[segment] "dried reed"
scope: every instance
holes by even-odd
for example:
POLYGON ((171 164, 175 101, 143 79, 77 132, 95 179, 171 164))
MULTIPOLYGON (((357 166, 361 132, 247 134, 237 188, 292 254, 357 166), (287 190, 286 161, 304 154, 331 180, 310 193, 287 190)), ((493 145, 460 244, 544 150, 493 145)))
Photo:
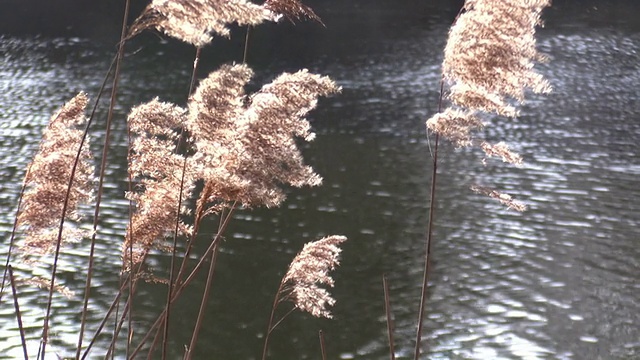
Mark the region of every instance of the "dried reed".
POLYGON ((230 35, 229 24, 234 23, 241 25, 257 25, 273 18, 273 14, 263 6, 257 5, 245 0, 153 0, 133 24, 130 29, 129 37, 132 37, 147 29, 155 29, 175 38, 198 47, 202 47, 212 42, 211 32, 227 37, 230 35))
POLYGON ((332 318, 331 313, 327 307, 335 305, 335 301, 326 289, 318 285, 334 286, 334 279, 328 274, 339 265, 340 244, 348 239, 342 236, 333 235, 305 244, 301 252, 296 255, 289 266, 288 270, 282 279, 275 297, 265 337, 262 358, 266 360, 269 338, 271 333, 291 311, 285 314, 281 319, 274 323, 275 312, 279 304, 288 300, 294 304, 294 308, 311 314, 316 317, 332 318))
POLYGON ((476 146, 483 150, 487 157, 500 157, 503 161, 518 165, 522 163, 522 158, 503 143, 493 144, 475 139, 471 132, 484 126, 477 114, 481 113, 492 113, 508 117, 515 117, 518 113, 512 102, 523 102, 526 88, 536 93, 548 93, 551 89, 549 83, 539 74, 533 70, 534 62, 543 60, 544 56, 538 53, 535 46, 535 27, 541 24, 540 15, 542 9, 550 4, 550 0, 533 0, 524 2, 517 0, 468 0, 452 28, 444 51, 443 70, 443 78, 451 84, 448 96, 452 106, 436 114, 427 121, 427 128, 452 141, 457 147, 476 146))
MULTIPOLYGON (((437 154, 439 135, 449 139, 458 147, 478 145, 488 157, 499 157, 506 162, 519 165, 523 159, 503 143, 493 144, 475 139, 473 131, 483 127, 479 114, 487 113, 514 118, 518 114, 513 102, 524 102, 525 90, 529 89, 536 93, 548 93, 551 89, 547 81, 533 70, 535 61, 543 60, 544 56, 538 53, 535 46, 535 27, 541 25, 540 14, 545 7, 550 5, 550 0, 467 0, 451 28, 444 52, 443 75, 438 112, 427 121, 427 128, 437 134, 434 152, 427 239, 421 301, 419 307, 414 359, 418 360, 421 352, 423 322, 430 266, 437 169, 437 154), (443 111, 444 81, 450 84, 448 98, 453 105, 443 111)), ((496 199, 510 208, 519 211, 525 210, 526 206, 506 194, 482 186, 474 185, 473 190, 496 199)))
MULTIPOLYGON (((25 236, 20 248, 23 255, 47 254, 54 251, 58 238, 58 226, 63 217, 63 205, 67 199, 67 210, 64 214, 64 218, 74 221, 80 219, 77 210, 79 205, 90 201, 93 188, 93 174, 92 155, 87 146, 82 148, 80 161, 77 166, 72 186, 67 197, 67 190, 75 161, 84 132, 77 128, 85 123, 84 111, 88 100, 86 94, 80 93, 51 117, 50 122, 44 133, 42 142, 30 165, 24 181, 26 187, 17 224, 22 227, 25 236)), ((65 227, 62 236, 62 242, 76 241, 83 237, 86 233, 77 228, 65 227)))
POLYGON ((308 6, 297 0, 266 0, 264 3, 264 7, 276 14, 283 16, 293 23, 296 20, 309 19, 324 25, 318 15, 308 6))

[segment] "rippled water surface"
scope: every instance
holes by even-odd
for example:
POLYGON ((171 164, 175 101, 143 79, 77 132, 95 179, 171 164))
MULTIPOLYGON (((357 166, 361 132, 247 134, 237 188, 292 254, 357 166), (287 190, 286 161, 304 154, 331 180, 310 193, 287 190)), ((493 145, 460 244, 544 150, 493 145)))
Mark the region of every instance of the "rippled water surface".
MULTIPOLYGON (((517 120, 492 119, 481 136, 494 141, 507 141, 525 157, 525 164, 518 169, 490 161, 485 167, 478 152, 441 146, 431 282, 425 326, 425 347, 431 359, 640 359, 640 188, 640 27, 633 17, 640 8, 623 1, 591 7, 557 6, 547 11, 547 26, 539 32, 539 48, 550 60, 538 67, 555 88, 550 96, 531 96, 517 120), (529 211, 517 214, 467 190, 474 183, 499 186, 529 205, 529 211)), ((258 359, 274 292, 290 260, 305 242, 330 234, 345 234, 348 238, 336 278, 334 320, 316 320, 304 314, 293 314, 272 334, 272 359, 319 358, 318 330, 323 329, 329 358, 388 359, 381 276, 389 275, 398 357, 412 357, 423 264, 432 143, 425 135, 424 121, 437 109, 441 52, 455 10, 404 4, 361 7, 356 3, 318 9, 328 28, 308 26, 257 29, 249 62, 256 68, 255 88, 280 72, 304 67, 331 76, 344 88, 341 95, 321 101, 311 118, 318 139, 304 147, 305 158, 326 180, 321 188, 292 190, 282 208, 237 213, 224 241, 197 358, 258 359)), ((0 36, 0 206, 1 254, 6 255, 23 173, 52 112, 81 89, 94 98, 113 57, 113 45, 84 38, 67 38, 0 36)), ((134 105, 160 95, 162 100, 184 103, 190 75, 192 49, 152 38, 130 44, 123 72, 107 174, 88 332, 92 335, 117 291, 121 240, 128 212, 122 196, 126 186, 126 112, 134 105)), ((69 299, 56 295, 52 318, 51 355, 73 356, 78 333, 88 245, 80 242, 62 250, 59 281, 78 293, 69 299)), ((205 280, 203 276, 176 307, 170 346, 173 358, 178 358, 189 340, 205 280)), ((19 301, 31 349, 37 349, 47 294, 27 286, 19 288, 19 301)), ((0 359, 22 357, 11 294, 3 296, 0 312, 0 359)), ((166 288, 160 284, 144 284, 135 307, 136 338, 163 307, 166 288)), ((240 60, 241 41, 221 41, 203 53, 201 78, 223 62, 240 60)), ((98 157, 103 146, 105 111, 98 109, 92 147, 98 157)), ((49 264, 16 265, 17 275, 48 275, 49 264)), ((151 262, 160 277, 171 259, 159 254, 151 262)), ((106 335, 96 344, 100 355, 110 339, 106 335)), ((203 232, 215 232, 213 222, 203 232)))

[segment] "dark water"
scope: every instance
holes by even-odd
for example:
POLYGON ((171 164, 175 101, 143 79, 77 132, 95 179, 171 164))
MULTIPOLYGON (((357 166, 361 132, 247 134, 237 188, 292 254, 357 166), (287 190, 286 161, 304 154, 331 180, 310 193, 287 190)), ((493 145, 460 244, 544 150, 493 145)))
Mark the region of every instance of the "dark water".
MULTIPOLYGON (((484 137, 508 142, 525 157, 525 166, 515 169, 497 164, 481 165, 479 153, 441 147, 433 267, 425 330, 430 359, 640 359, 640 191, 637 184, 640 177, 640 25, 634 17, 639 7, 623 1, 575 6, 561 3, 546 12, 547 26, 539 32, 539 47, 551 60, 539 67, 555 87, 552 95, 530 97, 516 121, 493 120, 484 137), (528 204, 531 209, 521 214, 508 211, 491 200, 471 193, 467 187, 473 183, 497 184, 528 204)), ((250 55, 258 86, 282 71, 304 67, 333 77, 343 88, 343 94, 323 101, 311 117, 318 138, 303 149, 307 160, 326 180, 321 188, 292 190, 282 208, 238 213, 227 234, 217 268, 213 290, 197 350, 197 359, 258 359, 273 296, 288 263, 305 242, 330 234, 348 235, 333 294, 337 301, 333 320, 317 320, 305 314, 292 314, 272 336, 270 359, 320 358, 318 330, 324 331, 329 358, 388 359, 381 274, 389 274, 398 358, 412 357, 416 313, 420 293, 430 173, 430 145, 425 135, 424 121, 436 110, 441 52, 455 8, 378 1, 367 5, 358 2, 317 8, 328 28, 304 25, 258 28, 250 55)), ((86 38, 16 37, 0 37, 0 188, 0 226, 3 234, 0 252, 5 255, 23 171, 52 112, 81 89, 95 96, 113 54, 113 43, 86 38)), ((128 215, 122 193, 126 187, 124 118, 131 106, 158 96, 167 101, 185 102, 193 49, 149 37, 131 44, 124 69, 101 224, 88 334, 92 334, 117 290, 121 239, 128 215)), ((53 311, 50 355, 73 356, 77 337, 88 246, 80 242, 62 251, 59 280, 79 294, 69 300, 57 295, 53 311)), ((204 281, 202 276, 174 311, 171 348, 172 358, 180 357, 191 333, 204 281)), ((20 304, 31 348, 37 349, 46 294, 27 287, 21 290, 20 304)), ((166 288, 156 284, 142 285, 134 311, 137 338, 163 306, 166 288)), ((0 308, 0 358, 21 358, 14 308, 6 296, 0 308)), ((224 62, 240 60, 242 31, 230 41, 219 41, 203 54, 201 77, 224 62)), ((16 264, 18 274, 48 275, 47 263, 30 268, 16 264)), ((99 155, 104 113, 99 113, 93 145, 99 155)), ((169 263, 169 258, 159 254, 151 259, 158 276, 169 263)), ((99 339, 96 354, 108 344, 107 336, 99 339)), ((203 232, 214 233, 213 222, 203 232)))

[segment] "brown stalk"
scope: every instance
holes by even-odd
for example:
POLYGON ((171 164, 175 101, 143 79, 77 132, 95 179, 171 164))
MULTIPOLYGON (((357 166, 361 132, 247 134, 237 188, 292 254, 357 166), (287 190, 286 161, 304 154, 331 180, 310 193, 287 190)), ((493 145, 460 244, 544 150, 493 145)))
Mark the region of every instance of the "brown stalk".
MULTIPOLYGON (((203 265, 210 253, 222 238, 222 234, 226 229, 235 209, 235 204, 230 209, 228 214, 227 214, 223 223, 222 231, 216 234, 209 246, 194 268, 183 282, 176 286, 174 295, 171 300, 172 303, 175 302, 182 292, 193 280, 203 265)), ((164 309, 142 339, 139 344, 129 357, 134 358, 144 345, 155 329, 163 324, 167 316, 166 309, 164 309)), ((160 332, 156 331, 156 336, 158 336, 160 332)))
MULTIPOLYGON (((210 265, 204 292, 202 297, 201 304, 189 347, 184 357, 186 360, 190 360, 192 356, 192 351, 196 344, 204 315, 205 308, 210 294, 210 290, 218 254, 219 245, 216 241, 216 246, 212 249, 210 265)), ((206 208, 205 203, 207 197, 206 190, 201 199, 201 202, 197 220, 199 225, 206 208)), ((224 209, 223 209, 220 216, 220 221, 217 233, 222 235, 226 220, 222 219, 230 219, 230 217, 224 218, 224 209)), ((169 316, 167 311, 165 325, 168 321, 169 316)), ((235 208, 236 204, 235 202, 231 208, 235 208)), ((194 230, 194 239, 196 233, 194 230)), ((185 261, 188 256, 185 256, 185 261)), ((190 244, 194 242, 191 240, 190 244)))
POLYGON ((322 360, 326 360, 327 359, 326 352, 326 348, 325 343, 324 334, 322 330, 320 330, 319 333, 320 344, 322 357, 322 360))
MULTIPOLYGON (((5 283, 7 275, 8 270, 10 266, 10 261, 14 245, 18 221, 18 215, 20 211, 24 194, 26 187, 26 183, 23 183, 19 196, 18 200, 18 204, 14 218, 11 235, 9 243, 9 247, 5 264, 5 269, 3 275, 2 285, 0 289, 0 304, 4 293, 5 283)), ((27 174, 30 170, 31 164, 27 171, 27 174)))
POLYGON ((273 330, 280 322, 284 317, 274 326, 273 323, 274 318, 276 309, 280 301, 280 295, 282 292, 284 286, 284 282, 282 280, 276 293, 270 314, 269 321, 267 328, 267 333, 266 331, 263 347, 262 360, 265 360, 267 356, 268 344, 269 339, 270 335, 273 330))
MULTIPOLYGON (((138 279, 134 278, 132 274, 136 274, 139 273, 148 255, 148 251, 142 255, 142 260, 136 269, 132 269, 129 274, 122 279, 119 290, 111 304, 95 334, 94 335, 89 345, 83 354, 82 359, 86 358, 91 348, 97 339, 113 311, 116 311, 116 318, 118 317, 117 313, 119 302, 125 288, 129 287, 130 291, 134 291, 130 289, 135 289, 138 279)), ((115 336, 112 337, 112 342, 107 353, 107 358, 113 350, 114 345, 122 325, 128 312, 129 306, 129 302, 125 303, 124 311, 119 322, 114 325, 115 336)))
MULTIPOLYGON (((125 288, 129 287, 130 291, 135 292, 135 291, 139 278, 133 278, 132 274, 140 273, 146 259, 149 254, 149 249, 143 255, 141 260, 136 269, 132 269, 131 274, 125 277, 123 286, 121 285, 118 295, 112 304, 109 313, 105 317, 105 322, 110 313, 114 309, 116 309, 116 318, 118 317, 117 313, 119 302, 119 298, 125 288)), ((120 320, 114 323, 114 334, 109 349, 105 358, 111 356, 115 349, 115 345, 118 336, 127 317, 131 310, 131 304, 128 298, 124 306, 123 313, 120 317, 120 320)), ((129 343, 132 338, 132 334, 130 333, 128 339, 129 343)), ((86 351, 82 358, 87 356, 88 351, 86 351)), ((94 336, 95 339, 99 335, 99 331, 94 336)), ((129 321, 131 321, 131 317, 128 317, 129 321)))
POLYGON ((393 333, 394 326, 393 321, 391 314, 391 310, 389 288, 386 273, 383 276, 383 284, 384 294, 385 310, 387 326, 389 346, 390 358, 391 360, 395 360, 394 338, 393 333))
MULTIPOLYGON (((87 357, 90 350, 100 334, 112 312, 116 311, 116 318, 118 317, 117 313, 119 306, 120 299, 124 291, 128 286, 131 292, 131 289, 135 289, 138 279, 133 278, 132 274, 139 273, 145 260, 148 255, 148 252, 142 255, 142 260, 137 269, 132 269, 132 271, 122 279, 119 290, 103 318, 103 319, 87 348, 81 358, 83 359, 87 357)), ((124 311, 119 321, 114 324, 114 335, 105 358, 108 358, 114 349, 115 342, 129 310, 129 302, 125 303, 124 311)))
MULTIPOLYGON (((175 225, 170 268, 170 276, 167 294, 166 307, 166 318, 164 322, 163 335, 162 360, 166 359, 168 339, 169 337, 169 322, 170 316, 171 298, 173 290, 175 270, 177 243, 180 221, 180 209, 182 205, 182 201, 185 179, 187 160, 185 156, 182 170, 178 203, 178 208, 175 225)), ((201 52, 201 48, 197 46, 193 66, 192 74, 190 82, 189 95, 191 95, 195 86, 196 76, 199 61, 201 52)), ((180 140, 177 148, 180 148, 186 134, 183 126, 181 131, 180 140)), ((188 242, 190 247, 194 242, 197 231, 195 228, 191 241, 188 242)), ((183 260, 183 264, 188 257, 185 253, 183 260)), ((152 350, 148 353, 151 354, 152 350)))
POLYGON ((184 358, 186 360, 190 360, 192 357, 192 352, 196 344, 197 340, 204 316, 205 310, 209 297, 216 263, 218 254, 219 244, 216 244, 211 253, 211 260, 207 277, 205 288, 202 296, 201 303, 198 315, 194 329, 192 333, 192 338, 184 358))
POLYGON ((110 141, 111 128, 119 75, 124 49, 124 38, 126 35, 126 21, 128 16, 130 5, 130 0, 126 0, 121 33, 121 39, 118 48, 117 54, 109 69, 98 94, 90 118, 94 118, 97 106, 106 85, 107 80, 115 63, 115 67, 111 99, 107 117, 105 137, 101 159, 98 188, 95 207, 92 236, 91 241, 86 283, 81 319, 76 355, 76 359, 79 358, 82 347, 83 336, 86 323, 86 316, 91 286, 95 249, 95 244, 103 190, 104 177, 107 164, 107 160, 110 141))
POLYGON ((49 286, 49 290, 43 327, 41 343, 39 350, 39 357, 43 359, 45 358, 46 350, 46 345, 48 341, 49 324, 51 313, 53 295, 58 262, 62 240, 62 235, 66 216, 69 205, 70 194, 72 190, 76 172, 82 154, 82 150, 88 136, 89 129, 93 121, 93 117, 90 117, 87 121, 85 127, 76 155, 70 174, 65 198, 62 209, 60 223, 58 227, 58 232, 54 254, 54 259, 51 272, 51 278, 49 286))
MULTIPOLYGON (((419 360, 420 354, 420 348, 422 340, 422 332, 424 316, 424 311, 426 303, 428 283, 431 263, 431 255, 432 235, 434 224, 435 196, 436 189, 437 167, 439 136, 436 132, 433 156, 432 181, 430 191, 430 200, 427 237, 426 240, 425 267, 424 265, 423 279, 420 303, 418 315, 418 321, 416 335, 416 339, 414 360, 419 360)), ((438 112, 442 112, 443 102, 444 80, 441 80, 440 87, 440 91, 438 107, 438 112)))
POLYGON ((268 327, 263 346, 262 360, 264 360, 267 358, 268 344, 270 337, 271 333, 275 330, 282 321, 296 309, 295 306, 282 316, 277 322, 273 323, 275 312, 277 306, 281 300, 278 296, 275 297, 271 312, 268 327))
POLYGON ((17 319, 21 340, 23 351, 24 359, 28 360, 28 356, 25 336, 24 329, 22 321, 21 312, 19 306, 17 292, 15 283, 15 279, 13 273, 13 269, 11 265, 8 265, 7 270, 8 270, 14 301, 14 305, 16 313, 17 319))
POLYGON ((248 53, 248 46, 250 35, 251 26, 249 25, 248 24, 245 37, 245 41, 243 54, 243 58, 242 63, 246 65, 248 53))

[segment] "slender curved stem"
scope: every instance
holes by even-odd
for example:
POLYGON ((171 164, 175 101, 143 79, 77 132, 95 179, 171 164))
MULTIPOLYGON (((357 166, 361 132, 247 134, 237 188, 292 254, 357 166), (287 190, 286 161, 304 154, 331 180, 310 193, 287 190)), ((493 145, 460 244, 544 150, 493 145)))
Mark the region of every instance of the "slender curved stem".
POLYGON ((211 254, 211 260, 205 287, 202 297, 199 311, 195 326, 193 331, 191 341, 188 348, 187 352, 185 356, 185 360, 190 360, 192 357, 194 347, 195 347, 204 316, 206 307, 209 297, 214 274, 215 266, 217 259, 219 244, 216 244, 211 254))
POLYGON ((383 276, 383 286, 384 294, 385 310, 387 325, 388 336, 390 356, 390 360, 395 360, 394 338, 393 333, 393 320, 391 316, 391 310, 389 288, 386 273, 383 276))
MULTIPOLYGON (((195 276, 200 270, 210 253, 222 238, 222 235, 226 229, 235 210, 236 204, 234 203, 225 218, 221 231, 216 234, 213 240, 196 265, 191 271, 184 281, 175 287, 175 292, 171 300, 172 303, 175 302, 185 288, 194 280, 195 276)), ((134 358, 144 345, 153 332, 153 330, 158 328, 166 318, 166 308, 160 314, 154 323, 147 332, 134 351, 131 353, 129 358, 134 358)), ((158 334, 157 330, 155 334, 158 334)))
POLYGON ((325 343, 324 334, 322 330, 319 330, 319 334, 320 344, 321 350, 322 360, 326 360, 327 359, 326 352, 326 348, 325 343))
POLYGON ((16 313, 18 325, 23 351, 24 360, 28 360, 28 356, 25 336, 20 309, 19 307, 17 291, 15 284, 15 279, 13 273, 13 269, 10 264, 7 268, 10 280, 14 301, 14 306, 16 313))
MULTIPOLYGON (((48 340, 49 324, 51 313, 53 295, 56 275, 62 240, 62 236, 65 220, 69 205, 70 193, 72 189, 78 164, 89 133, 90 126, 92 125, 95 113, 92 113, 86 123, 84 131, 80 142, 78 148, 70 174, 64 201, 63 203, 61 215, 54 254, 54 258, 51 273, 51 277, 45 315, 43 325, 41 344, 39 350, 39 358, 44 359, 46 352, 46 347, 48 340)), ((117 72, 115 76, 117 79, 117 72)))
POLYGON ((267 356, 268 343, 270 335, 272 331, 273 320, 275 315, 275 311, 279 302, 281 292, 284 284, 281 282, 274 298, 274 300, 270 314, 269 320, 263 346, 262 358, 260 359, 265 360, 267 356))
MULTIPOLYGON (((418 360, 420 356, 422 337, 422 332, 424 316, 424 311, 426 302, 431 261, 431 254, 432 236, 434 224, 435 198, 436 188, 437 168, 439 136, 436 132, 433 156, 432 179, 430 193, 430 200, 428 226, 426 244, 425 263, 423 277, 422 289, 419 309, 416 336, 415 353, 414 360, 418 360)), ((444 81, 441 81, 440 86, 440 91, 438 107, 438 112, 442 112, 443 102, 444 81)))
MULTIPOLYGON (((3 275, 2 285, 0 289, 0 304, 4 293, 5 285, 6 278, 8 273, 8 269, 10 266, 10 262, 13 249, 15 241, 15 237, 17 229, 18 223, 18 215, 19 215, 25 190, 27 185, 23 182, 20 192, 16 211, 9 243, 9 245, 6 262, 5 263, 5 269, 3 275)), ((31 167, 31 163, 27 169, 27 175, 29 172, 31 167)))
POLYGON ((243 54, 243 58, 242 63, 246 65, 248 53, 248 47, 250 35, 250 31, 251 27, 250 25, 247 25, 244 48, 243 54))
MULTIPOLYGON (((90 341, 88 345, 80 359, 84 360, 88 355, 92 347, 93 346, 102 330, 105 326, 111 314, 115 309, 119 302, 124 290, 129 283, 125 280, 121 286, 113 301, 102 320, 97 329, 96 332, 90 341)), ((111 349, 112 347, 108 348, 111 349)))
MULTIPOLYGON (((206 305, 208 301, 215 268, 219 251, 219 242, 216 241, 211 253, 211 261, 204 291, 201 302, 201 304, 190 344, 185 355, 185 359, 189 360, 193 357, 192 352, 197 340, 204 316, 206 305)), ((221 213, 220 222, 218 229, 218 234, 222 234, 226 227, 226 223, 230 218, 232 210, 227 217, 224 217, 224 212, 221 213)), ((236 207, 236 203, 234 202, 232 209, 236 207)))
MULTIPOLYGON (((180 190, 178 202, 178 210, 175 224, 170 269, 170 276, 167 294, 167 298, 165 307, 166 311, 166 317, 164 321, 163 334, 162 360, 166 360, 169 334, 169 327, 171 300, 174 284, 176 256, 177 252, 177 243, 180 220, 180 209, 182 205, 187 165, 187 159, 185 156, 183 163, 180 186, 180 190)), ((201 48, 197 46, 193 65, 192 74, 190 82, 190 86, 188 96, 190 96, 195 86, 197 70, 201 52, 201 48)), ((180 140, 178 145, 178 149, 180 148, 186 134, 183 126, 181 131, 180 140)), ((189 244, 193 244, 197 230, 194 230, 194 234, 189 244)), ((183 260, 183 264, 186 258, 186 256, 183 260)))
MULTIPOLYGON (((130 0, 126 0, 121 32, 121 36, 115 61, 115 67, 111 99, 107 117, 105 137, 103 145, 103 150, 101 159, 98 188, 94 214, 93 228, 90 249, 89 260, 83 305, 81 319, 80 329, 78 337, 78 344, 76 354, 76 360, 80 357, 82 346, 83 336, 86 323, 86 316, 91 286, 95 248, 96 237, 100 211, 100 206, 103 193, 103 189, 104 177, 106 169, 111 133, 112 123, 117 91, 119 74, 124 50, 124 38, 126 34, 126 26, 130 5, 130 0)), ((95 113, 98 101, 102 94, 113 65, 112 63, 98 96, 94 106, 93 113, 95 113)))

